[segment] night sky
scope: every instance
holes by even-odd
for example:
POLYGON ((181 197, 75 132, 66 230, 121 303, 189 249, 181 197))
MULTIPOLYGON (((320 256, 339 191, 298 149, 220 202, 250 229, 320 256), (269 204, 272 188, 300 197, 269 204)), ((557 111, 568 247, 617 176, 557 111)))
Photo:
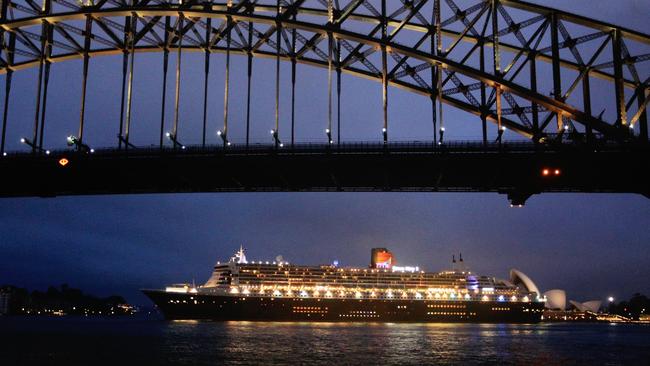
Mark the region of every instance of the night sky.
MULTIPOLYGON (((556 288, 566 289, 569 299, 582 300, 629 297, 634 292, 650 293, 650 200, 639 195, 573 194, 548 194, 532 197, 523 209, 510 209, 505 196, 494 194, 406 193, 227 193, 0 199, 0 283, 38 289, 65 283, 96 295, 122 294, 132 303, 150 305, 138 289, 163 287, 170 283, 206 281, 216 260, 226 260, 243 244, 250 260, 273 260, 278 255, 297 264, 325 264, 337 259, 344 266, 368 266, 371 247, 388 247, 396 254, 398 262, 434 271, 450 268, 452 254, 461 252, 471 270, 506 279, 510 268, 517 268, 530 276, 543 291, 556 288)), ((120 61, 116 58, 98 58, 92 62, 88 96, 88 144, 103 146, 114 143, 119 110, 120 61), (115 132, 105 133, 109 125, 115 132)), ((80 76, 79 61, 53 65, 51 91, 48 103, 47 147, 63 147, 66 134, 77 132, 80 76)), ((344 140, 380 139, 381 117, 381 87, 376 83, 344 76, 343 106, 344 140)), ((133 141, 138 145, 154 144, 158 137, 148 132, 159 121, 161 55, 137 55, 133 141)), ((297 135, 304 140, 323 140, 326 117, 326 71, 300 66, 297 116, 302 124, 297 135)), ((649 33, 647 0, 630 0, 615 2, 576 0, 569 2, 554 0, 540 3, 649 33)), ((393 137, 405 140, 430 135, 430 106, 426 98, 390 89, 390 108, 393 137)), ((202 54, 183 58, 183 119, 179 135, 187 145, 200 141, 195 132, 201 123, 202 54)), ((33 119, 34 69, 16 73, 16 90, 12 97, 8 150, 20 149, 17 136, 28 136, 33 119)), ((253 115, 254 139, 269 143, 268 130, 273 127, 273 61, 263 60, 255 62, 254 97, 258 105, 253 115)), ((210 132, 222 125, 223 81, 223 55, 213 55, 210 79, 210 132)), ((450 139, 476 139, 481 135, 477 117, 445 109, 450 139)), ((231 87, 232 141, 241 141, 246 87, 231 87)), ((234 56, 231 83, 245 86, 245 61, 234 56)), ((287 126, 289 89, 283 87, 281 136, 287 126)), ((169 74, 168 105, 173 105, 173 72, 169 74)), ((288 81, 289 65, 282 65, 283 84, 288 81)), ((174 111, 169 108, 167 121, 169 126, 174 111)))

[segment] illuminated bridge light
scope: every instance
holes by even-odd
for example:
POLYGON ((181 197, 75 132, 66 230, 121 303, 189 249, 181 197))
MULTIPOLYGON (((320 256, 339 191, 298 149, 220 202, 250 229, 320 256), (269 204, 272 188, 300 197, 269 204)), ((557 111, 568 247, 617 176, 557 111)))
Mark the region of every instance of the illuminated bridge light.
POLYGON ((544 177, 550 177, 554 176, 556 177, 561 175, 561 170, 558 168, 543 168, 541 172, 541 175, 544 177))

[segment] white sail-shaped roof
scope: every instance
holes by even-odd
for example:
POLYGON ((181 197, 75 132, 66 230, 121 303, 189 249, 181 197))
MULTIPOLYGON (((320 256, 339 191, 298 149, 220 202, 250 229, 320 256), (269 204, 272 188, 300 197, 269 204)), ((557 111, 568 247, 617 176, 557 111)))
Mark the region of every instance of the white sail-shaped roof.
POLYGON ((602 301, 598 300, 594 300, 582 303, 572 300, 570 302, 574 307, 580 311, 588 311, 596 313, 598 312, 602 304, 602 301))
POLYGON ((546 298, 546 308, 551 309, 565 310, 566 306, 566 291, 559 289, 554 289, 545 292, 544 295, 546 298))
POLYGON ((510 278, 512 283, 517 286, 522 285, 530 292, 533 292, 540 296, 540 292, 538 288, 532 280, 526 275, 522 272, 516 269, 511 269, 510 274, 510 278))

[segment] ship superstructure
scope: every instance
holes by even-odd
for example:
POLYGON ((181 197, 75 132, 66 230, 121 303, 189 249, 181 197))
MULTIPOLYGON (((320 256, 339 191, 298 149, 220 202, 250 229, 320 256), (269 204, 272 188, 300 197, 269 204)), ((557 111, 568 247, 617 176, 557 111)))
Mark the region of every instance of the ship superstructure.
POLYGON ((244 310, 238 313, 236 303, 248 307, 253 303, 264 303, 261 310, 274 308, 264 317, 260 312, 252 318, 266 319, 301 320, 308 314, 310 319, 321 320, 341 320, 370 318, 379 320, 450 321, 492 321, 485 317, 485 308, 496 314, 494 321, 538 321, 543 308, 543 298, 537 293, 513 284, 508 281, 475 274, 465 268, 461 256, 458 266, 454 258, 455 269, 439 272, 426 272, 415 266, 396 266, 393 258, 381 261, 373 260, 370 268, 341 268, 335 265, 310 266, 291 264, 285 261, 248 261, 243 248, 238 251, 228 262, 215 264, 213 273, 204 285, 167 288, 165 292, 152 290, 145 291, 169 318, 186 317, 174 310, 181 304, 197 305, 220 301, 228 300, 228 314, 209 316, 192 311, 191 316, 242 319, 246 318, 244 310), (337 314, 333 309, 340 308, 344 304, 342 312, 337 314), (284 304, 278 308, 275 304, 284 304), (378 309, 385 309, 383 314, 378 309))

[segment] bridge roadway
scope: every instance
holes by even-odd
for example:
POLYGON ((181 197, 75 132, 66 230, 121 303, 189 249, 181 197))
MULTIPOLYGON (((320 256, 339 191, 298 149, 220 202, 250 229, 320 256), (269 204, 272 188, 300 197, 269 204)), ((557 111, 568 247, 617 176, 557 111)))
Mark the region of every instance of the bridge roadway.
POLYGON ((112 149, 98 150, 93 153, 68 150, 53 151, 49 154, 18 153, 0 157, 1 197, 160 193, 193 192, 250 192, 319 191, 365 192, 388 191, 411 192, 495 192, 507 194, 512 205, 523 205, 530 195, 545 192, 596 192, 639 193, 650 197, 650 179, 647 174, 650 163, 650 149, 647 144, 621 147, 614 144, 541 146, 525 142, 495 143, 485 147, 480 143, 448 143, 440 146, 424 142, 388 143, 298 144, 293 147, 268 145, 232 146, 225 149, 221 146, 116 150, 112 149), (68 160, 64 167, 61 163, 62 159, 68 160))

